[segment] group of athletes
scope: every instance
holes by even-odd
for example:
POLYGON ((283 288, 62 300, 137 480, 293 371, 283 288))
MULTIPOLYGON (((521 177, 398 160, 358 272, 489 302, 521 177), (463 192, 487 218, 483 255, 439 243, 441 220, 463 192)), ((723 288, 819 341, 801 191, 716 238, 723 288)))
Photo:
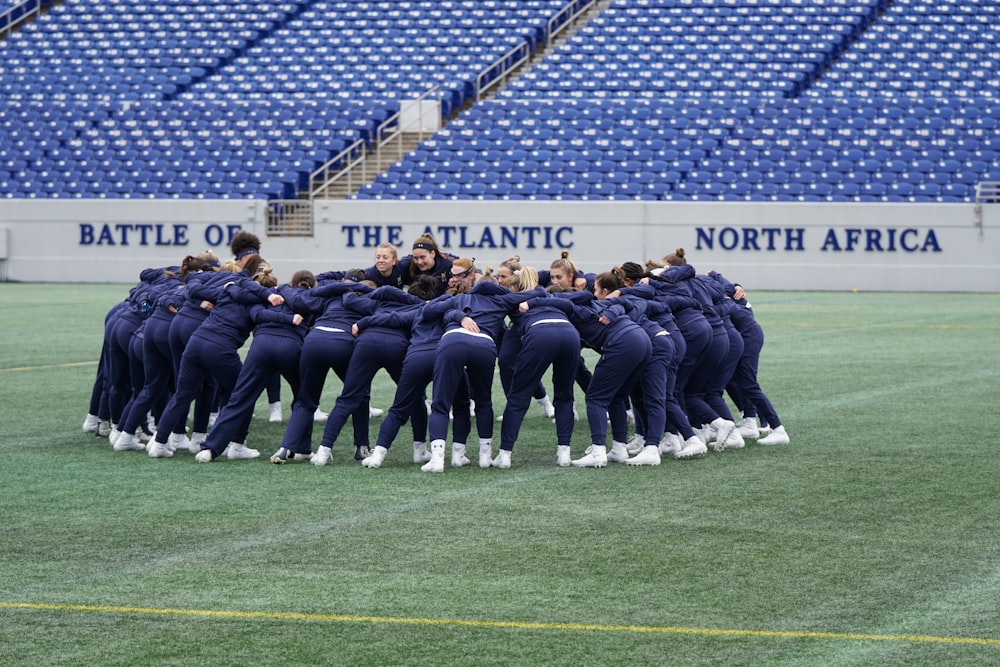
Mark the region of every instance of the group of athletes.
POLYGON ((756 380, 764 336, 741 287, 715 272, 697 273, 679 249, 656 262, 628 262, 597 275, 580 272, 565 251, 545 271, 522 265, 516 256, 500 262, 495 269, 444 253, 429 233, 418 237, 404 258, 391 243, 379 245, 372 267, 322 273, 300 270, 281 286, 260 254, 260 240, 249 232, 239 232, 230 243, 233 259, 223 262, 211 252, 185 257, 180 266, 145 269, 127 297, 108 312, 100 361, 83 430, 109 439, 115 451, 145 451, 152 458, 168 458, 180 449, 192 452, 197 462, 259 458, 261 452, 246 445, 256 402, 267 391, 271 421, 281 421, 281 377, 293 390, 292 410, 281 442, 269 461, 329 464, 340 431, 351 421, 356 458, 365 468, 380 468, 400 430, 409 420, 413 434, 412 460, 426 472, 444 472, 448 429, 452 428, 450 466, 470 465, 469 441, 475 421, 479 467, 509 468, 520 429, 533 398, 554 422, 558 466, 659 465, 664 456, 685 460, 744 446, 748 439, 762 445, 788 444, 789 438, 776 411, 756 380), (371 381, 383 368, 397 385, 372 448, 368 420, 384 412, 370 407, 371 381), (581 457, 571 456, 571 439, 577 418, 573 387, 583 390, 591 442, 581 457), (340 378, 341 391, 328 415, 319 403, 330 369, 340 378), (496 367, 507 401, 501 416, 495 414, 492 397, 496 367), (600 355, 591 370, 580 353, 586 347, 600 355), (313 424, 324 422, 322 439, 313 447, 313 424), (499 448, 494 449, 494 428, 500 420, 499 448), (551 372, 551 395, 542 381, 551 372), (735 419, 725 395, 740 412, 735 419), (253 336, 244 356, 240 349, 253 336))

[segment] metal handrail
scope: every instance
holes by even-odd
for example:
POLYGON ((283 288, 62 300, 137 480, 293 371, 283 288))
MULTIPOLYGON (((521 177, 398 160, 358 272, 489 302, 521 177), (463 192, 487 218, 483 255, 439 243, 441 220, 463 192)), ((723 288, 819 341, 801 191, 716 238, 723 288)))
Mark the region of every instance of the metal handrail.
POLYGON ((597 0, 590 0, 590 1, 578 6, 578 2, 574 1, 569 3, 547 22, 546 33, 547 31, 546 48, 550 47, 556 36, 564 30, 571 26, 578 17, 597 3, 597 0))
POLYGON ((975 206, 974 210, 975 216, 975 224, 979 229, 980 236, 984 235, 983 221, 982 216, 982 205, 985 203, 993 204, 1000 203, 1000 181, 984 181, 976 184, 975 195, 975 206))
POLYGON ((332 185, 346 175, 348 179, 348 187, 351 187, 351 174, 353 166, 363 161, 366 154, 365 140, 360 138, 310 174, 310 200, 316 197, 322 192, 328 192, 332 185), (341 167, 335 170, 333 166, 338 163, 346 163, 341 167), (318 185, 314 185, 320 178, 322 174, 322 182, 318 185), (330 176, 331 172, 335 175, 330 176))
POLYGON ((484 93, 507 78, 511 72, 531 58, 531 50, 529 42, 526 40, 519 43, 489 66, 478 73, 475 84, 475 100, 480 101, 484 93), (496 76, 487 80, 488 76, 499 68, 500 70, 496 76), (508 58, 517 57, 515 61, 508 63, 508 58))
POLYGON ((42 5, 42 0, 28 0, 12 7, 0 14, 0 37, 5 37, 10 35, 17 26, 31 18, 41 13, 42 5), (15 18, 14 14, 20 11, 24 12, 15 18))

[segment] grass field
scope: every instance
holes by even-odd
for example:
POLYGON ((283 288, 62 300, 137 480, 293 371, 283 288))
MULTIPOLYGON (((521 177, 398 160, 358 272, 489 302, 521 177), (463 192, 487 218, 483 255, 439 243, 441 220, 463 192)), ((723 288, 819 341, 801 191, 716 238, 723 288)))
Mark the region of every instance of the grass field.
MULTIPOLYGON (((760 378, 785 422, 793 443, 784 447, 754 447, 651 468, 563 469, 556 467, 552 425, 533 405, 509 470, 450 469, 441 475, 422 474, 409 460, 409 432, 405 429, 381 470, 365 470, 353 461, 348 432, 327 467, 268 464, 283 427, 267 423, 263 399, 248 444, 262 450, 261 460, 197 465, 189 454, 153 461, 141 453, 114 453, 107 442, 81 433, 107 309, 126 294, 127 286, 1 284, 0 294, 0 598, 0 665, 862 665, 1000 665, 1000 445, 997 441, 996 392, 1000 382, 1000 295, 770 292, 750 295, 767 336, 760 378)), ((372 404, 386 408, 393 392, 390 381, 380 374, 372 404)), ((578 424, 573 455, 587 447, 586 425, 578 424)), ((340 385, 332 378, 323 405, 328 410, 340 385)))

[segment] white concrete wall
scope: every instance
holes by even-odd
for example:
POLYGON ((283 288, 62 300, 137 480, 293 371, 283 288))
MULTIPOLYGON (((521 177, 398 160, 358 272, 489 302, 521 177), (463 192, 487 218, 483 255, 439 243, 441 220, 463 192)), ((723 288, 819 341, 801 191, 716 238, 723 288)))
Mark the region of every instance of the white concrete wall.
POLYGON ((267 237, 265 201, 123 200, 0 200, 0 277, 15 281, 96 282, 133 282, 144 267, 177 264, 183 256, 210 249, 227 258, 229 237, 241 228, 261 236, 263 253, 283 280, 302 267, 317 271, 370 266, 375 246, 384 240, 396 243, 405 255, 417 234, 430 229, 442 247, 458 255, 476 257, 478 265, 494 265, 517 253, 524 263, 546 269, 565 247, 582 270, 599 272, 626 261, 655 260, 681 246, 697 270, 715 269, 752 289, 936 291, 1000 292, 1000 205, 984 205, 980 228, 973 204, 649 202, 341 201, 317 202, 314 237, 267 237))

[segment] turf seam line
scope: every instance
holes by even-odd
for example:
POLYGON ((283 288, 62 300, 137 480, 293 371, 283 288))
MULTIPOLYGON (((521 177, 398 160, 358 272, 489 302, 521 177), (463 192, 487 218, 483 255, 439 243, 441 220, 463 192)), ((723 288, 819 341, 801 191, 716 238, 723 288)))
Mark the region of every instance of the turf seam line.
POLYGON ((1000 646, 1000 638, 955 637, 920 635, 897 635, 808 631, 782 631, 710 628, 556 623, 398 617, 244 611, 204 610, 139 607, 35 603, 0 601, 0 609, 11 609, 159 615, 198 616, 222 618, 337 622, 346 623, 374 623, 420 625, 451 625, 469 627, 610 632, 775 638, 806 639, 834 639, 893 642, 960 644, 1000 646))

